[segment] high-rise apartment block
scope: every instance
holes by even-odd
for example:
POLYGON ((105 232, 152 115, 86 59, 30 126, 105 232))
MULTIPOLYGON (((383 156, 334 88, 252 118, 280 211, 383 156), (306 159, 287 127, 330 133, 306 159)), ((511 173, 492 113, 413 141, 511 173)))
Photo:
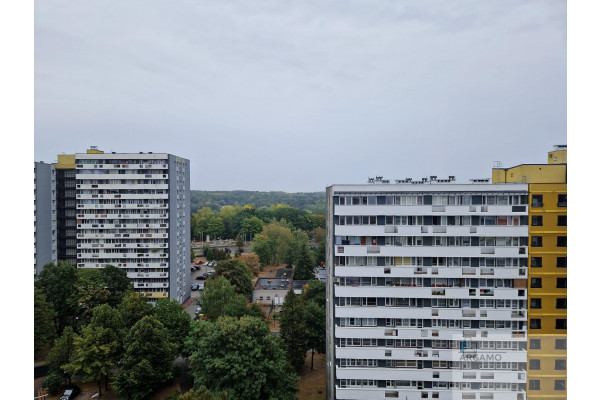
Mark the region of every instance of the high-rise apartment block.
POLYGON ((565 145, 561 145, 548 152, 548 164, 524 164, 509 168, 494 168, 492 172, 494 183, 517 182, 527 183, 530 195, 529 214, 529 269, 528 302, 529 306, 528 319, 528 380, 527 391, 528 399, 566 400, 567 362, 567 174, 567 149, 565 145))
POLYGON ((57 262, 57 239, 56 172, 53 165, 41 162, 34 162, 34 274, 38 276, 45 264, 57 262))
POLYGON ((56 165, 57 177, 58 231, 58 260, 68 261, 79 268, 102 268, 109 264, 124 269, 131 280, 135 290, 143 294, 151 303, 161 298, 173 299, 182 302, 190 297, 190 169, 189 160, 165 153, 107 153, 93 148, 84 153, 61 155, 56 165))
POLYGON ((487 183, 459 184, 433 177, 432 181, 401 181, 393 183, 379 179, 365 185, 335 185, 327 188, 327 333, 328 399, 469 399, 524 400, 526 395, 527 327, 527 292, 529 217, 528 185, 519 183, 491 184, 487 183))

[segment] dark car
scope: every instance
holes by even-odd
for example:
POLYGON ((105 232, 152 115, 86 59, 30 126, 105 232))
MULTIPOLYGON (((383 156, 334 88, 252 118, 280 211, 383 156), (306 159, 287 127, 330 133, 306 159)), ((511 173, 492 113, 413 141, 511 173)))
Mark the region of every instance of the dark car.
POLYGON ((80 392, 81 394, 81 390, 79 387, 75 385, 71 385, 66 389, 64 393, 61 397, 60 400, 69 400, 74 399, 80 392))
POLYGON ((195 278, 197 280, 204 280, 207 278, 203 275, 200 275, 195 278))

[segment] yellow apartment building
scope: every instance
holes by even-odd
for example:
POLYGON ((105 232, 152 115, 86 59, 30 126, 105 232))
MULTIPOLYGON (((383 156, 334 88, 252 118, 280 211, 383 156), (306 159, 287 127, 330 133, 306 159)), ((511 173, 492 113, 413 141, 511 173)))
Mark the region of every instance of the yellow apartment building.
POLYGON ((528 298, 528 352, 527 375, 527 399, 566 400, 567 360, 566 340, 567 336, 567 148, 561 145, 548 153, 548 164, 524 164, 509 168, 494 168, 492 174, 493 183, 509 183, 520 182, 529 184, 529 237, 528 298))

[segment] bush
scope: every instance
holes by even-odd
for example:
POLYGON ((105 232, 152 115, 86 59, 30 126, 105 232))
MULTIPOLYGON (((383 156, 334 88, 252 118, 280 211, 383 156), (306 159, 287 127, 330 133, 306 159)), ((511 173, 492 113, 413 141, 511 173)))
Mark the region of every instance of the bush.
POLYGON ((64 380, 64 377, 61 375, 56 373, 52 373, 46 377, 41 383, 41 388, 48 388, 50 395, 57 395, 64 380))

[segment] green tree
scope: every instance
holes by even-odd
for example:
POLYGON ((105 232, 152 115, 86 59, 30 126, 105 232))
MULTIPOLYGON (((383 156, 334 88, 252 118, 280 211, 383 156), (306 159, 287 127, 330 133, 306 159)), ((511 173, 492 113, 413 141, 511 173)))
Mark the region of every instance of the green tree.
POLYGON ((206 281, 205 288, 197 301, 200 306, 205 317, 210 321, 214 321, 221 316, 230 316, 238 318, 248 313, 245 296, 237 293, 236 289, 227 279, 222 276, 217 276, 211 278, 206 281))
POLYGON ((269 265, 273 257, 272 250, 270 243, 270 239, 267 237, 260 234, 256 234, 258 235, 254 236, 253 243, 252 251, 258 255, 260 264, 263 266, 269 265))
POLYGON ((253 237, 261 232, 263 227, 263 223, 256 215, 251 217, 243 220, 241 226, 241 235, 248 235, 248 240, 252 240, 253 237))
POLYGON ((246 298, 250 298, 253 291, 253 287, 251 273, 250 269, 241 261, 236 259, 221 261, 215 268, 216 275, 225 277, 236 289, 237 293, 241 294, 246 298))
POLYGON ((313 301, 321 307, 325 309, 326 303, 326 283, 318 280, 309 280, 303 289, 302 297, 304 302, 307 303, 313 301))
POLYGON ((291 231, 287 225, 286 221, 283 220, 278 222, 273 222, 263 227, 262 233, 260 234, 269 238, 269 243, 271 247, 272 263, 275 264, 283 263, 288 248, 292 242, 293 238, 291 231))
POLYGON ((307 280, 316 279, 313 272, 314 262, 313 257, 307 245, 304 245, 300 250, 298 259, 294 273, 294 279, 307 280))
POLYGON ((49 375, 61 376, 61 384, 65 379, 71 384, 71 374, 68 374, 65 370, 65 366, 70 362, 75 350, 75 339, 76 335, 72 328, 68 325, 63 331, 62 335, 55 342, 54 346, 48 356, 48 367, 49 375))
POLYGON ((306 307, 305 318, 305 324, 307 332, 307 345, 311 352, 311 370, 313 370, 314 362, 314 353, 316 351, 322 354, 325 353, 326 323, 326 312, 325 308, 320 306, 314 301, 309 301, 306 307))
POLYGON ((65 366, 65 370, 71 375, 79 375, 84 382, 93 381, 97 381, 100 395, 102 394, 102 378, 107 376, 115 365, 113 356, 119 346, 119 343, 110 341, 111 336, 111 332, 105 328, 100 327, 90 324, 82 328, 82 335, 75 337, 75 350, 70 363, 65 366))
POLYGON ((128 291, 133 290, 133 286, 124 269, 116 267, 112 265, 107 265, 101 270, 104 286, 109 291, 108 304, 112 307, 117 307, 121 302, 123 298, 128 291))
POLYGON ((78 302, 80 307, 80 313, 84 318, 84 325, 88 321, 94 308, 100 305, 107 303, 110 297, 110 292, 105 286, 101 269, 90 269, 84 268, 76 270, 77 280, 75 286, 77 293, 78 302))
POLYGON ((158 299, 154 308, 154 317, 168 330, 169 336, 169 341, 174 344, 176 354, 181 354, 183 344, 189 332, 191 319, 189 315, 176 300, 158 299))
POLYGON ((37 359, 45 355, 47 351, 51 348, 56 337, 56 332, 55 319, 57 314, 52 305, 47 301, 45 296, 41 289, 34 285, 34 357, 37 359))
POLYGON ((131 329, 124 342, 125 352, 122 365, 113 383, 116 391, 127 399, 140 400, 145 399, 151 395, 155 390, 174 377, 173 369, 174 345, 170 342, 168 330, 158 321, 154 317, 146 316, 136 323, 131 329))
POLYGON ((128 291, 125 295, 118 307, 118 309, 122 314, 123 319, 125 326, 131 327, 145 316, 152 315, 153 310, 151 305, 147 304, 145 298, 133 291, 128 291))
POLYGON ((201 386, 197 389, 193 389, 189 391, 184 394, 180 394, 175 400, 228 400, 232 399, 225 391, 214 393, 209 390, 206 386, 201 386))
POLYGON ((66 324, 74 325, 76 316, 79 312, 78 305, 78 293, 75 287, 77 279, 76 269, 69 262, 59 261, 58 264, 49 263, 45 265, 38 280, 40 288, 46 297, 46 300, 53 304, 53 307, 57 313, 57 331, 59 335, 66 324))
POLYGON ((243 252, 243 248, 245 244, 243 239, 241 235, 238 234, 235 239, 235 244, 238 249, 238 253, 242 253, 243 252))
POLYGON ((190 364, 196 385, 204 385, 212 391, 228 390, 233 398, 243 400, 276 398, 280 400, 295 399, 296 385, 297 378, 288 364, 280 340, 270 332, 268 326, 261 320, 251 317, 244 317, 237 319, 230 317, 221 317, 214 323, 202 322, 202 334, 195 345, 197 351, 192 355, 190 364))
POLYGON ((294 292, 291 288, 286 295, 279 315, 280 325, 280 336, 284 343, 284 347, 291 365, 298 372, 302 369, 308 348, 307 337, 308 334, 305 322, 305 306, 299 297, 294 292))
POLYGON ((239 260, 245 264, 249 269, 251 272, 252 276, 258 276, 261 267, 258 255, 254 253, 245 253, 240 256, 239 260))

